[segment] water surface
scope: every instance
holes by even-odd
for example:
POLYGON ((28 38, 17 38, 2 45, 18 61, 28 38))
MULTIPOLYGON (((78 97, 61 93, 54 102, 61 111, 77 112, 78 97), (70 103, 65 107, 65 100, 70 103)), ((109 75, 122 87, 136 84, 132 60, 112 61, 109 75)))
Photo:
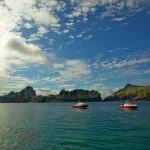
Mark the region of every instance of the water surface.
POLYGON ((70 108, 74 103, 48 103, 40 104, 36 103, 14 104, 0 104, 0 150, 134 150, 150 150, 150 107, 150 102, 142 101, 144 102, 138 102, 139 106, 138 110, 127 111, 119 109, 119 102, 109 102, 89 103, 89 108, 84 110, 70 108))

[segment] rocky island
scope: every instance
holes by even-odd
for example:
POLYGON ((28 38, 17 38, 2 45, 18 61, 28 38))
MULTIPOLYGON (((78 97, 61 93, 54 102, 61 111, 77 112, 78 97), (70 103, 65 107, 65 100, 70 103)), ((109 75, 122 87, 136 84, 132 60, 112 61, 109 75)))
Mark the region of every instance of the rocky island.
POLYGON ((11 102, 9 103, 25 102, 30 102, 35 95, 36 97, 36 92, 32 87, 28 86, 27 87, 19 92, 15 92, 13 91, 7 94, 8 95, 0 96, 0 102, 3 103, 7 103, 11 102))
MULTIPOLYGON (((59 94, 53 95, 44 96, 42 95, 37 95, 35 90, 30 86, 27 86, 27 87, 19 92, 15 92, 13 91, 4 96, 0 96, 0 103, 16 103, 35 102, 43 103, 46 102, 76 102, 79 100, 83 101, 83 102, 87 101, 91 102, 102 101, 101 94, 98 92, 94 90, 91 91, 82 89, 75 89, 71 91, 68 91, 64 89, 59 92, 59 94)), ((113 94, 105 98, 103 101, 109 101, 124 100, 128 99, 137 100, 150 100, 150 85, 146 86, 141 86, 137 85, 127 84, 125 87, 119 90, 113 94)))
POLYGON ((4 96, 0 96, 0 103, 15 103, 36 102, 69 102, 81 100, 84 101, 90 101, 92 102, 97 101, 102 101, 101 94, 96 91, 93 90, 91 91, 80 89, 76 89, 71 91, 61 90, 59 94, 55 95, 41 96, 43 95, 36 95, 36 91, 31 87, 29 86, 19 92, 15 92, 13 91, 8 94, 4 96))
POLYGON ((112 95, 105 98, 104 101, 108 101, 121 100, 131 99, 134 100, 150 100, 150 85, 146 86, 141 86, 137 85, 127 84, 125 87, 119 90, 112 95))
POLYGON ((59 95, 56 96, 56 99, 60 101, 74 101, 78 100, 87 101, 100 101, 102 100, 101 95, 101 94, 96 91, 93 90, 91 91, 80 89, 76 89, 71 91, 67 91, 63 89, 63 90, 60 91, 59 95))

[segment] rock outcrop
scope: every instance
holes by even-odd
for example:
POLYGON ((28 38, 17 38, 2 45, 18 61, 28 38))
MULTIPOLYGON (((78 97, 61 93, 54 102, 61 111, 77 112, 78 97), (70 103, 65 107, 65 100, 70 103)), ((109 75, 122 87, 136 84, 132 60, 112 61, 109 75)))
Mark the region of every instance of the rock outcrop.
POLYGON ((0 102, 3 103, 7 103, 30 102, 41 102, 39 103, 48 102, 68 102, 81 100, 84 101, 101 101, 101 94, 96 91, 90 91, 81 89, 77 89, 70 91, 63 90, 57 95, 47 95, 49 96, 36 95, 36 91, 31 87, 29 86, 19 92, 15 92, 13 91, 8 94, 4 96, 0 96, 0 102))
POLYGON ((78 101, 76 100, 89 101, 99 101, 103 100, 101 98, 101 94, 96 91, 93 90, 91 91, 80 89, 76 89, 71 91, 67 91, 63 89, 63 91, 62 89, 57 97, 58 100, 63 101, 76 101, 74 100, 78 101))
POLYGON ((8 94, 4 96, 1 96, 0 98, 0 102, 4 102, 8 103, 11 102, 9 103, 13 102, 11 103, 18 102, 30 102, 31 101, 33 96, 36 96, 36 93, 32 87, 29 86, 19 92, 15 92, 13 91, 8 94))

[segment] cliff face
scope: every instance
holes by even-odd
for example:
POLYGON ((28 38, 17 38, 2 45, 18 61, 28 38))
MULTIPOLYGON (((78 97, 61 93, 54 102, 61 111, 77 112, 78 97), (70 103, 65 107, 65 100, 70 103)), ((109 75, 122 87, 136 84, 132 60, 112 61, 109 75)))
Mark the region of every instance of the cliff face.
POLYGON ((104 100, 110 101, 113 100, 123 100, 127 99, 142 100, 150 100, 150 86, 142 86, 127 84, 125 87, 116 92, 112 95, 108 97, 107 96, 104 100))
POLYGON ((29 86, 24 89, 19 93, 19 97, 21 97, 27 101, 30 101, 34 95, 35 96, 36 96, 36 92, 34 91, 32 87, 29 86))
POLYGON ((8 94, 9 95, 1 96, 0 98, 0 102, 8 102, 6 103, 13 102, 27 102, 31 101, 32 97, 35 96, 36 96, 36 92, 34 91, 32 87, 29 86, 19 92, 13 92, 13 91, 8 94))
POLYGON ((67 101, 65 100, 72 101, 76 100, 89 101, 99 101, 103 100, 101 98, 101 94, 96 91, 93 90, 91 91, 81 89, 77 89, 70 91, 65 91, 63 88, 62 92, 61 90, 58 96, 57 95, 57 100, 67 101))

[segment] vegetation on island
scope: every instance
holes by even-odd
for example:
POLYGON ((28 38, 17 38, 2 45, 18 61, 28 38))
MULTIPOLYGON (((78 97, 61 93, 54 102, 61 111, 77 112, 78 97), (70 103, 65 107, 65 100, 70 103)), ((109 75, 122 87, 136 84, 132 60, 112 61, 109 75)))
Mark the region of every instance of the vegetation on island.
POLYGON ((41 103, 48 102, 68 102, 81 100, 84 101, 101 101, 101 94, 96 91, 91 91, 80 89, 76 89, 72 91, 61 90, 59 94, 57 95, 47 95, 49 96, 36 95, 36 91, 31 87, 29 86, 19 92, 15 92, 13 91, 8 94, 4 96, 0 96, 0 102, 3 103, 13 103, 22 102, 20 103, 29 102, 37 102, 41 103))
POLYGON ((104 101, 108 101, 119 100, 124 100, 128 99, 137 100, 150 100, 150 85, 146 86, 142 86, 136 85, 127 84, 125 87, 119 90, 112 95, 105 98, 104 101))
POLYGON ((4 96, 1 96, 0 98, 0 102, 3 103, 7 103, 12 102, 10 103, 25 102, 29 102, 31 101, 33 96, 36 96, 36 91, 31 87, 29 86, 19 92, 15 92, 13 91, 8 94, 4 96))
MULTIPOLYGON (((19 92, 15 92, 13 91, 4 96, 0 96, 0 103, 16 103, 21 102, 19 103, 32 102, 37 102, 41 103, 48 102, 71 102, 80 100, 84 102, 85 101, 95 102, 96 101, 102 101, 101 94, 99 92, 92 90, 92 91, 81 89, 75 89, 71 91, 68 91, 64 89, 60 91, 60 93, 56 95, 47 95, 49 96, 36 95, 36 91, 31 87, 29 86, 19 92)), ((103 101, 126 100, 126 99, 139 100, 150 100, 150 85, 148 86, 142 86, 127 84, 125 87, 119 90, 110 96, 106 97, 103 101)))
POLYGON ((102 100, 101 95, 101 94, 96 91, 93 90, 91 91, 80 89, 76 89, 71 91, 67 91, 63 89, 63 90, 60 91, 60 92, 56 97, 57 100, 62 101, 74 101, 78 100, 87 101, 100 101, 102 100))

